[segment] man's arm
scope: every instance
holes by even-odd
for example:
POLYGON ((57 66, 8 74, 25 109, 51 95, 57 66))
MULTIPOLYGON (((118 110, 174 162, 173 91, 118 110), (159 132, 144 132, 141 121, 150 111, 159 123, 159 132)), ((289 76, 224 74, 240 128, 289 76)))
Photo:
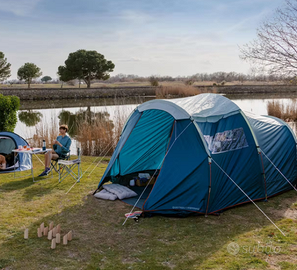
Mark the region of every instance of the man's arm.
POLYGON ((63 151, 64 150, 65 152, 69 152, 70 147, 71 143, 71 140, 68 136, 68 139, 65 145, 63 145, 60 143, 62 145, 60 145, 63 151))

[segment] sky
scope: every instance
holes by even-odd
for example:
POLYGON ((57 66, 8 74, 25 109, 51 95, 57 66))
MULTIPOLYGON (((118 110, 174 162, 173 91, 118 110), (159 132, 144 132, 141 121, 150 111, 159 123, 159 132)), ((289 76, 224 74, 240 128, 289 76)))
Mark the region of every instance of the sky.
POLYGON ((0 0, 0 49, 5 55, 11 64, 12 74, 11 79, 17 78, 17 69, 27 62, 32 62, 41 68, 43 74, 56 78, 58 65, 63 65, 69 54, 79 49, 94 50, 104 55, 106 59, 113 61, 115 68, 111 75, 122 74, 133 74, 141 76, 161 75, 176 76, 188 76, 198 73, 210 73, 220 71, 249 73, 250 65, 239 58, 239 47, 253 40, 256 36, 256 30, 263 21, 273 16, 274 11, 283 4, 285 0, 110 0, 0 0))

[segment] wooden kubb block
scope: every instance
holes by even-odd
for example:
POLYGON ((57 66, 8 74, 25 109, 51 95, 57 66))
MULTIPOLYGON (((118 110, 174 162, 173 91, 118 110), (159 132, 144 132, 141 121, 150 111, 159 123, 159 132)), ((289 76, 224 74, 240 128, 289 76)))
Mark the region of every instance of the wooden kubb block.
POLYGON ((52 238, 53 234, 52 236, 52 231, 51 229, 48 233, 48 240, 52 240, 53 236, 52 238))
POLYGON ((28 235, 28 228, 26 228, 24 232, 24 239, 28 239, 29 238, 28 235))
POLYGON ((44 236, 47 236, 48 234, 49 228, 47 227, 45 227, 43 232, 44 236))
POLYGON ((56 237, 57 231, 57 227, 54 227, 52 231, 53 233, 53 237, 56 237))
POLYGON ((56 247, 56 239, 52 239, 51 244, 51 249, 55 249, 56 247))
POLYGON ((56 236, 56 242, 57 244, 60 243, 61 239, 61 237, 60 233, 57 233, 56 236))
POLYGON ((73 240, 72 239, 72 231, 69 231, 67 235, 68 242, 69 241, 73 240))
POLYGON ((66 234, 65 236, 64 234, 63 241, 63 245, 67 245, 68 241, 68 234, 66 234))
POLYGON ((49 226, 49 230, 52 230, 54 226, 54 223, 52 222, 50 222, 49 226))
POLYGON ((44 224, 43 222, 40 226, 41 232, 43 235, 44 231, 44 224))

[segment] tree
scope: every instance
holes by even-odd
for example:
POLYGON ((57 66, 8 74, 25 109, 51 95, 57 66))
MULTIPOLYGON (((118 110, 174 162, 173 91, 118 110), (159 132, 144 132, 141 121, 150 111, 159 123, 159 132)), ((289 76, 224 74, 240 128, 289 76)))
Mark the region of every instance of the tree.
POLYGON ((19 108, 20 104, 20 100, 18 97, 14 96, 5 96, 1 94, 0 95, 0 131, 8 131, 13 132, 17 122, 17 111, 19 108))
POLYGON ((7 63, 7 57, 6 59, 4 53, 0 51, 0 81, 2 81, 10 77, 11 75, 10 66, 12 65, 9 63, 7 63))
POLYGON ((43 76, 45 77, 41 78, 41 81, 47 83, 47 82, 52 80, 53 79, 49 76, 43 76))
POLYGON ((271 74, 277 73, 280 75, 290 76, 296 74, 297 68, 297 0, 286 0, 284 7, 277 9, 273 17, 269 20, 263 23, 257 30, 257 38, 253 41, 240 48, 241 53, 240 57, 257 65, 257 67, 267 71, 271 74))
POLYGON ((65 66, 59 66, 58 69, 59 80, 66 82, 75 79, 82 80, 86 83, 88 88, 90 89, 91 81, 95 79, 102 80, 106 80, 110 78, 109 72, 112 72, 115 66, 111 61, 107 61, 104 56, 96 51, 79 50, 69 54, 68 58, 65 62, 65 66))
POLYGON ((26 63, 18 69, 18 71, 17 76, 18 74, 18 79, 23 80, 28 84, 28 87, 29 89, 33 78, 36 78, 41 76, 42 74, 39 67, 38 67, 33 63, 26 63))

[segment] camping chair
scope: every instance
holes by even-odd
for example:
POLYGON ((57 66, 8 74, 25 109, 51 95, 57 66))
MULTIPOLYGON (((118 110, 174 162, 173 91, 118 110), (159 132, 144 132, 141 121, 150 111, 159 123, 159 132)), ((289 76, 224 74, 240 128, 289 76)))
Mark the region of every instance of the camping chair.
POLYGON ((80 164, 81 164, 81 157, 80 148, 77 148, 77 159, 73 160, 64 160, 62 159, 58 160, 59 181, 60 182, 61 182, 69 175, 73 177, 76 181, 76 182, 80 182, 80 180, 82 176, 82 172, 80 164), (75 172, 77 169, 77 173, 75 172))
POLYGON ((57 173, 59 172, 58 165, 58 161, 61 160, 70 160, 70 149, 67 154, 65 155, 67 156, 62 156, 55 160, 51 160, 51 168, 49 169, 53 170, 54 169, 57 173))

